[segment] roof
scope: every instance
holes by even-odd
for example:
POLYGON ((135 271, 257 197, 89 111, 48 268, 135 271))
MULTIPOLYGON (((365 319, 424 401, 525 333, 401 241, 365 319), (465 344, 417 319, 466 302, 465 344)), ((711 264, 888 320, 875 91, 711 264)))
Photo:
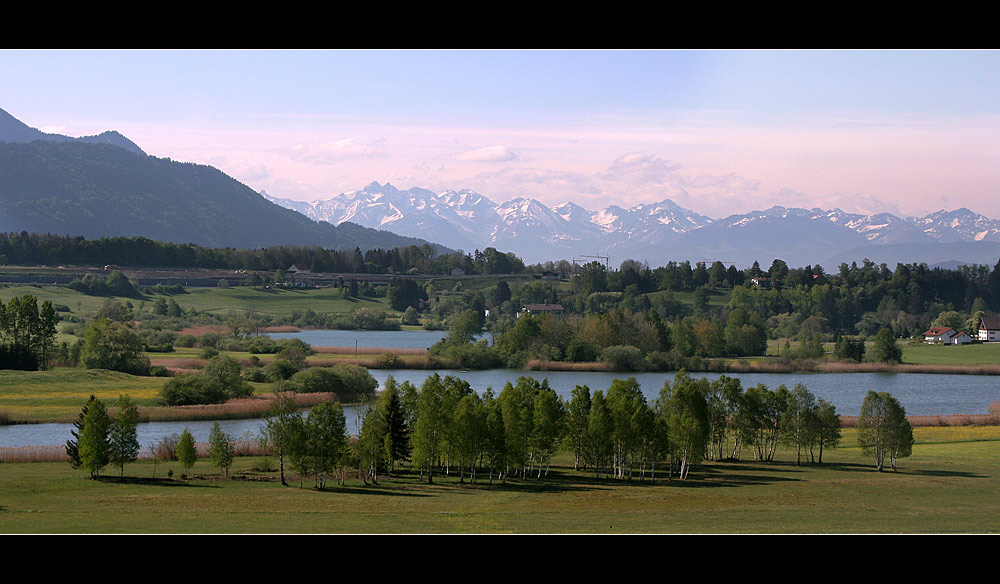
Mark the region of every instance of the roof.
POLYGON ((524 307, 525 310, 534 311, 565 311, 564 307, 560 304, 525 304, 524 307))
POLYGON ((954 329, 950 327, 934 327, 922 333, 922 336, 929 337, 947 336, 951 337, 959 333, 954 329))
POLYGON ((1000 316, 983 316, 980 324, 980 328, 990 330, 1000 330, 1000 316))

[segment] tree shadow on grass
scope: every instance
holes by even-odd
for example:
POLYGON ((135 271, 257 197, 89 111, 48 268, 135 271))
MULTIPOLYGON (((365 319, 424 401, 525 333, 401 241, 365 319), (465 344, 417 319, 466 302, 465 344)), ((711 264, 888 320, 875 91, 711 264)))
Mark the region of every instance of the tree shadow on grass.
MULTIPOLYGON (((944 477, 969 478, 990 478, 990 475, 986 475, 982 474, 964 471, 927 470, 904 470, 900 471, 896 471, 900 474, 919 476, 944 477)), ((890 473, 894 471, 889 470, 890 473)))
MULTIPOLYGON (((396 485, 380 483, 381 484, 359 485, 328 485, 323 489, 315 489, 319 492, 334 494, 371 495, 393 497, 412 497, 421 498, 433 496, 435 494, 421 491, 426 491, 426 485, 422 485, 417 489, 407 485, 396 485)), ((310 489, 310 487, 303 486, 304 489, 310 489)))
POLYGON ((104 483, 127 484, 141 486, 189 487, 198 488, 221 488, 221 486, 213 484, 207 484, 207 482, 196 478, 190 479, 156 478, 147 477, 115 476, 101 476, 95 480, 104 483))

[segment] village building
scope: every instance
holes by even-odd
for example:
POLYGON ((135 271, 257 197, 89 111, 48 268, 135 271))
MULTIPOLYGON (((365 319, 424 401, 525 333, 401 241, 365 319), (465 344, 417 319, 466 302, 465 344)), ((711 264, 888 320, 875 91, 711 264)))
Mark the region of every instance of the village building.
POLYGON ((978 340, 984 342, 991 342, 1000 341, 1000 317, 996 316, 983 316, 981 319, 978 331, 978 340))
POLYGON ((924 338, 925 342, 931 343, 952 344, 962 344, 971 343, 972 339, 967 333, 958 331, 950 327, 934 327, 921 334, 924 338))
POLYGON ((535 315, 546 314, 550 314, 556 316, 562 316, 565 312, 564 307, 560 304, 525 304, 517 316, 519 317, 525 314, 531 314, 535 315))
POLYGON ((309 274, 310 272, 309 268, 299 263, 294 263, 286 269, 286 273, 291 274, 309 274))

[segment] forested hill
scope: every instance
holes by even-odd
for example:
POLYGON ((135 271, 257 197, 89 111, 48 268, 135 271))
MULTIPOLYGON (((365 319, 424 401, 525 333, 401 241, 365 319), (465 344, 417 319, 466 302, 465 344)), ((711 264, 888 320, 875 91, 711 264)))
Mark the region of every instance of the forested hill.
POLYGON ((185 163, 143 155, 105 143, 39 140, 30 143, 0 142, 0 231, 50 233, 88 237, 139 236, 169 242, 251 249, 280 245, 318 246, 339 249, 389 248, 421 244, 425 241, 356 225, 319 223, 267 201, 250 188, 210 166, 185 163))
POLYGON ((145 155, 140 147, 117 131, 106 131, 97 135, 76 138, 59 134, 46 133, 25 124, 4 110, 0 108, 0 141, 11 142, 32 142, 37 140, 63 142, 101 143, 114 145, 138 154, 145 155))

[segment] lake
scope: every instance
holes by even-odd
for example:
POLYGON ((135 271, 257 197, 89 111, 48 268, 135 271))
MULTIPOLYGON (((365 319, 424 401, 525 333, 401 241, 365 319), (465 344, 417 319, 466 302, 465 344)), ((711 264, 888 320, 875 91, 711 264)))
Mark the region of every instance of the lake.
MULTIPOLYGON (((870 390, 889 392, 900 401, 909 415, 985 414, 991 402, 1000 401, 1000 376, 949 375, 902 373, 812 373, 778 374, 751 373, 730 375, 740 379, 744 388, 761 383, 772 389, 784 384, 790 389, 797 383, 803 383, 813 394, 834 404, 840 414, 857 416, 866 393, 870 390)), ((455 375, 469 382, 476 391, 483 392, 490 386, 497 394, 507 382, 514 383, 520 375, 549 380, 549 385, 564 399, 568 400, 575 385, 588 385, 592 391, 607 389, 614 378, 626 378, 629 374, 604 372, 529 372, 497 369, 480 371, 438 370, 439 375, 455 375)), ((31 425, 0 426, 0 447, 61 444, 70 438, 71 424, 39 424, 31 425)), ((139 443, 144 447, 166 436, 189 428, 198 442, 207 442, 213 421, 194 421, 190 422, 153 422, 139 425, 139 443)), ((666 381, 673 381, 673 373, 637 373, 632 375, 637 379, 647 400, 655 399, 666 381)), ((399 382, 408 381, 418 386, 435 371, 413 370, 370 370, 382 387, 390 374, 399 382)), ((262 421, 256 420, 223 420, 219 423, 223 430, 235 438, 258 433, 262 421)), ((357 430, 357 408, 345 407, 348 431, 354 434, 357 430)), ((719 373, 698 373, 691 376, 698 378, 718 379, 719 373)))

